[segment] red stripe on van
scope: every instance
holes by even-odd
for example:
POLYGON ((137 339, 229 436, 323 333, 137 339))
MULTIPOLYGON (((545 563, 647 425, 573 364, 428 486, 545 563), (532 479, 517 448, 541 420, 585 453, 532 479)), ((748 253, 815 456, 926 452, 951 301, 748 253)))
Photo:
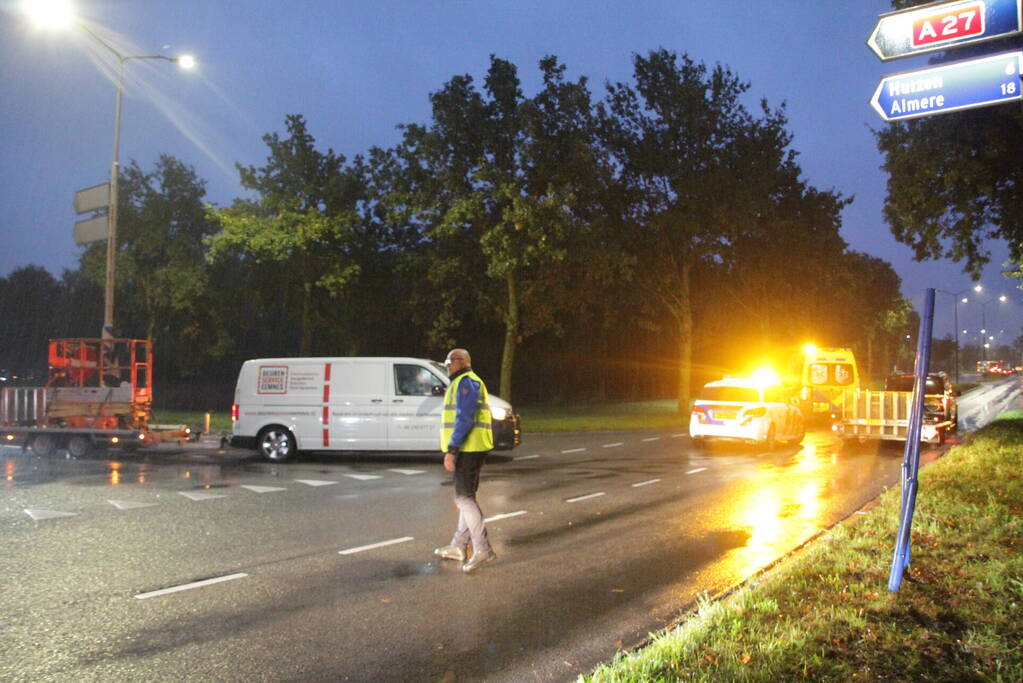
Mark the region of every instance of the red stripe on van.
POLYGON ((332 364, 329 363, 325 364, 325 382, 329 382, 331 379, 331 365, 332 364))
POLYGON ((326 429, 329 425, 329 407, 324 405, 323 409, 323 413, 322 422, 326 429))
POLYGON ((323 400, 324 403, 329 403, 330 386, 328 385, 324 385, 323 400))
POLYGON ((323 433, 323 443, 324 447, 328 447, 330 445, 329 440, 329 430, 324 428, 323 433))

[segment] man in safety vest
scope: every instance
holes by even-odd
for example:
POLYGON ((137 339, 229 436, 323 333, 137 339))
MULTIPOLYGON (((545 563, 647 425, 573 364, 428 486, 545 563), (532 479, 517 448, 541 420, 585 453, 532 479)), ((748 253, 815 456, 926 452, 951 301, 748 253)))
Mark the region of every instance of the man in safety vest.
POLYGON ((451 381, 446 391, 442 413, 441 442, 445 469, 454 473, 455 504, 459 512, 458 523, 450 544, 436 549, 434 553, 442 558, 464 562, 462 570, 468 573, 495 559, 496 555, 490 546, 482 512, 476 499, 480 473, 486 455, 493 447, 491 420, 487 389, 481 378, 472 371, 469 352, 464 349, 453 349, 448 354, 445 365, 451 381), (465 562, 467 546, 471 540, 473 551, 471 558, 465 562))

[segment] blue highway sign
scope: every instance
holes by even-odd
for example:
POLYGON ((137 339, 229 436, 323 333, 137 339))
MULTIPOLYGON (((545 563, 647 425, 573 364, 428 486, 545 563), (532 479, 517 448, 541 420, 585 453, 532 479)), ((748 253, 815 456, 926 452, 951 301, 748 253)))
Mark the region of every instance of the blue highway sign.
POLYGON ((1023 51, 1014 51, 886 76, 881 80, 869 103, 885 121, 896 121, 1002 103, 1021 99, 1021 84, 1020 74, 1023 67, 1023 51))
POLYGON ((881 15, 866 43, 882 60, 887 60, 950 48, 1020 33, 1023 29, 1022 0, 955 0, 951 2, 936 3, 881 15))

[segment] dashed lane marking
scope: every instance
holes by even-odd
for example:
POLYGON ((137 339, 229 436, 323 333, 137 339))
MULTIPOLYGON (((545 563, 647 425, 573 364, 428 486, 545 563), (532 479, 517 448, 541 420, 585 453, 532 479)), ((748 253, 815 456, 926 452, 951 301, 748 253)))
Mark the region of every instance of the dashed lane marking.
POLYGON ((180 491, 178 493, 194 501, 204 501, 228 497, 220 494, 214 494, 198 492, 188 492, 180 491))
POLYGON ((624 442, 617 442, 613 443, 605 444, 601 447, 605 448, 609 448, 618 447, 624 445, 624 442))
POLYGON ((74 516, 77 514, 59 511, 40 509, 25 509, 24 512, 30 516, 34 521, 38 521, 66 517, 74 516))
POLYGON ((567 454, 581 452, 588 450, 584 447, 580 448, 576 448, 563 450, 560 452, 563 454, 567 454))
POLYGON ((521 510, 513 512, 500 514, 489 517, 484 519, 484 522, 488 523, 500 520, 519 516, 527 514, 527 510, 521 510))
POLYGON ((338 554, 347 555, 352 554, 378 548, 414 540, 414 537, 407 536, 403 537, 366 545, 340 550, 338 554))
POLYGON ((138 509, 159 505, 156 503, 149 503, 129 501, 111 500, 106 501, 120 510, 138 509))
POLYGON ((288 489, 281 487, 260 486, 256 485, 242 485, 241 487, 260 494, 271 492, 284 491, 288 489))
POLYGON ((512 459, 514 460, 524 460, 535 459, 540 457, 540 454, 530 454, 532 455, 519 456, 512 459))
POLYGON ((212 578, 172 587, 135 595, 135 598, 141 600, 206 586, 247 577, 247 573, 237 573, 235 574, 212 578))
POLYGON ((679 438, 684 437, 689 435, 686 433, 676 433, 671 435, 671 438, 679 438))
POLYGON ((315 480, 295 480, 296 482, 315 487, 331 485, 337 484, 337 481, 315 480))
POLYGON ((592 498, 603 496, 605 495, 605 492, 597 492, 577 497, 568 499, 564 502, 573 503, 592 498))
POLYGON ((649 442, 656 441, 661 439, 661 437, 657 436, 659 437, 651 437, 643 438, 642 441, 645 442, 649 442))
POLYGON ((425 471, 420 470, 408 469, 402 469, 392 468, 388 471, 394 472, 405 475, 412 475, 421 474, 425 471))
POLYGON ((639 487, 648 485, 656 483, 662 480, 659 478, 649 480, 632 484, 631 487, 639 487))
POLYGON ((344 476, 358 480, 363 481, 373 480, 381 478, 381 475, 359 474, 344 474, 344 476))
POLYGON ((702 468, 697 468, 687 471, 685 474, 689 475, 694 474, 705 471, 708 469, 705 467, 700 467, 702 468))

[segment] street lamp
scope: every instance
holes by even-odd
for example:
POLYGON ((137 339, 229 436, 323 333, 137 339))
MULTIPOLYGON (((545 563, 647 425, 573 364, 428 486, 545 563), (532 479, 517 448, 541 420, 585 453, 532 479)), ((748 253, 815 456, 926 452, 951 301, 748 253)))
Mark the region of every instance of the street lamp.
MULTIPOLYGON (((978 284, 971 288, 968 288, 958 292, 954 292, 938 289, 937 292, 948 294, 953 296, 954 306, 954 324, 955 334, 954 357, 954 372, 955 382, 959 384, 959 336, 958 313, 958 305, 960 301, 959 297, 971 290, 980 293, 983 289, 982 285, 978 284)), ((967 303, 969 299, 964 296, 961 300, 962 303, 967 303)))
POLYGON ((110 52, 118 61, 118 68, 115 115, 113 152, 108 193, 108 228, 106 254, 106 267, 103 327, 101 337, 113 339, 118 213, 119 154, 124 72, 126 62, 133 60, 161 60, 176 63, 183 69, 193 69, 197 61, 190 54, 173 57, 161 55, 124 55, 90 29, 86 24, 75 19, 69 0, 27 0, 22 7, 36 24, 42 27, 53 28, 75 24, 110 52))

